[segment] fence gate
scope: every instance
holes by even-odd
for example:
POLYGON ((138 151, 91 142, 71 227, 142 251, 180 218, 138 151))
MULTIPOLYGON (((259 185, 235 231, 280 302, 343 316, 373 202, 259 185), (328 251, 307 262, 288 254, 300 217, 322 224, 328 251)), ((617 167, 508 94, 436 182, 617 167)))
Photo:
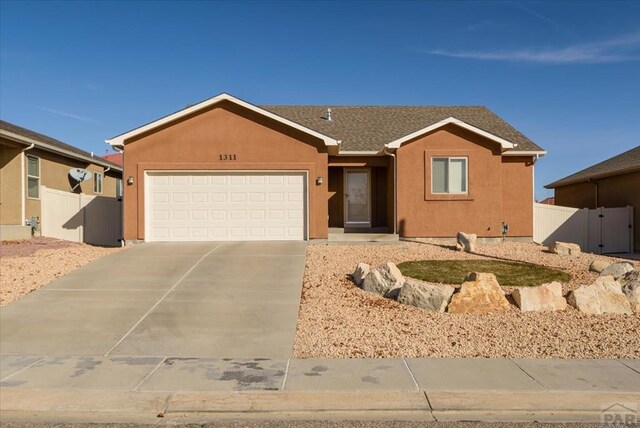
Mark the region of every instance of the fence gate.
POLYGON ((634 228, 633 215, 633 207, 585 209, 580 209, 535 203, 534 208, 534 241, 546 245, 551 245, 554 241, 572 242, 578 244, 584 251, 602 254, 607 253, 620 253, 633 252, 633 232, 634 228))
POLYGON ((41 236, 105 246, 121 246, 120 240, 122 236, 122 201, 109 197, 83 195, 52 189, 41 186, 41 236))

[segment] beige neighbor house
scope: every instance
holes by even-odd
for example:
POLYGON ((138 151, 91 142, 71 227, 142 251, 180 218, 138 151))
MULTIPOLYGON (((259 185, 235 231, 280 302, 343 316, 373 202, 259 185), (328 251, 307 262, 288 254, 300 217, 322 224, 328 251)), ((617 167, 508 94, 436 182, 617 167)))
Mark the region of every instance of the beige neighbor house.
POLYGON ((124 239, 130 241, 285 240, 332 239, 333 234, 370 231, 406 237, 453 238, 459 230, 490 238, 501 237, 502 222, 509 224, 509 237, 531 241, 533 230, 533 182, 535 161, 546 152, 485 107, 395 106, 258 106, 224 93, 107 140, 109 144, 124 152, 124 239))
POLYGON ((34 234, 39 236, 43 213, 42 206, 42 196, 43 186, 50 189, 79 194, 107 196, 113 198, 121 196, 122 188, 122 169, 119 165, 50 137, 4 121, 0 121, 0 234, 2 240, 28 239, 34 234), (92 179, 79 184, 71 178, 69 173, 71 168, 84 168, 94 173, 92 179))
POLYGON ((592 209, 600 207, 609 208, 630 206, 634 207, 634 251, 640 251, 640 146, 632 149, 544 186, 549 189, 554 189, 556 205, 577 208, 588 208, 592 209))

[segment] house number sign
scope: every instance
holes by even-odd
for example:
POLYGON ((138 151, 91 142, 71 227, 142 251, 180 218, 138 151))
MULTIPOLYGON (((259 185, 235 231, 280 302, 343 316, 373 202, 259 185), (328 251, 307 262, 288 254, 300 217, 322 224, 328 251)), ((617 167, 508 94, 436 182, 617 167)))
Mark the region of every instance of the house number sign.
POLYGON ((235 161, 237 158, 236 159, 236 154, 220 154, 219 156, 219 160, 224 161, 231 161, 231 160, 235 161))

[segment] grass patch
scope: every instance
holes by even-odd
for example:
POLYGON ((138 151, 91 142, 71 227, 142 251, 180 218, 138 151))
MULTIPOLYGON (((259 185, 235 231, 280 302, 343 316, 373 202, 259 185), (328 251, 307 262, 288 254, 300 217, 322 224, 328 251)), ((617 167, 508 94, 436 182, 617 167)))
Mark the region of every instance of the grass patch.
POLYGON ((500 285, 505 286, 534 286, 555 281, 566 283, 572 279, 570 275, 561 271, 534 264, 507 261, 487 260, 423 260, 399 263, 398 267, 403 275, 430 282, 452 284, 461 284, 468 273, 473 272, 494 273, 500 285))

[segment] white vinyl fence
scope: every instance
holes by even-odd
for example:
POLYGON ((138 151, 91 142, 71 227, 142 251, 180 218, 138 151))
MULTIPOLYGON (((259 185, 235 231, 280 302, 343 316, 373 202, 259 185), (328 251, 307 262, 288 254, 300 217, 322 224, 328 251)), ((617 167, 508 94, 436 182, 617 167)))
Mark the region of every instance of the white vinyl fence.
POLYGON ((52 189, 41 186, 41 230, 42 236, 104 246, 121 246, 120 240, 122 236, 122 201, 112 197, 94 196, 73 193, 52 189))
POLYGON ((584 251, 602 254, 607 253, 624 253, 633 251, 633 207, 581 209, 535 203, 534 208, 534 241, 545 245, 549 245, 556 241, 577 243, 584 251))

